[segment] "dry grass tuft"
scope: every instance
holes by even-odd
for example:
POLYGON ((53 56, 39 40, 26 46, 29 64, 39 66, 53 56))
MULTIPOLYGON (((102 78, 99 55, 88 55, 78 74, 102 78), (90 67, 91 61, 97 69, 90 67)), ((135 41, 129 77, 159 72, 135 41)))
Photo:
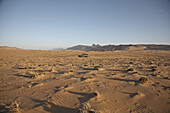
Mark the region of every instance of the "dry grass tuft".
POLYGON ((45 73, 39 73, 31 71, 30 73, 29 71, 29 75, 32 76, 30 77, 34 79, 45 76, 47 74, 45 73))
POLYGON ((50 72, 55 72, 56 71, 53 67, 52 69, 51 67, 50 72))
POLYGON ((28 65, 23 69, 28 69, 26 70, 31 69, 36 69, 36 67, 29 65, 28 65))
POLYGON ((139 82, 143 84, 148 82, 148 79, 144 77, 141 77, 139 80, 139 82))
POLYGON ((0 112, 3 113, 19 113, 20 111, 19 104, 16 102, 14 102, 8 105, 4 104, 2 104, 0 106, 0 112))
POLYGON ((126 70, 128 71, 134 71, 134 69, 133 68, 129 68, 129 69, 126 70))
POLYGON ((94 69, 95 70, 102 71, 106 69, 104 68, 103 68, 100 64, 99 66, 95 66, 94 69))
POLYGON ((100 112, 95 110, 91 108, 91 105, 87 102, 83 102, 85 103, 82 103, 81 107, 79 109, 78 113, 100 113, 100 112))

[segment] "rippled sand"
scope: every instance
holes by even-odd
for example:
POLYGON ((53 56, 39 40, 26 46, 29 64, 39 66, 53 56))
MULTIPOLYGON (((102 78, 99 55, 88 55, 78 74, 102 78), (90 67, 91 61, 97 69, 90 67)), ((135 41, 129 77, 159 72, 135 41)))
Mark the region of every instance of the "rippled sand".
POLYGON ((49 51, 27 50, 14 50, 0 49, 0 111, 14 111, 26 113, 78 113, 86 110, 90 112, 109 113, 170 113, 170 95, 169 97, 170 89, 170 51, 126 51, 104 52, 94 52, 72 51, 49 51), (83 53, 88 53, 89 57, 85 58, 77 56, 83 53), (147 79, 142 81, 141 78, 147 79))

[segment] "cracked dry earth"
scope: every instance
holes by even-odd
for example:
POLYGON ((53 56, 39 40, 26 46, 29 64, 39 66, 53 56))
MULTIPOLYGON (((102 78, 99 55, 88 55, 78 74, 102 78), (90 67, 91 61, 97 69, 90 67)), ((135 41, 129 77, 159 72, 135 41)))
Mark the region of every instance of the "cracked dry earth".
POLYGON ((0 108, 1 112, 5 112, 10 111, 6 106, 15 101, 18 105, 18 110, 15 112, 28 113, 79 113, 80 107, 85 102, 89 104, 93 110, 90 112, 103 113, 170 113, 170 51, 126 51, 104 52, 94 52, 72 51, 52 51, 30 50, 14 50, 0 49, 0 108), (83 53, 88 53, 90 57, 82 58, 78 57, 78 55, 83 53), (144 78, 142 83, 140 80, 142 76, 144 78))

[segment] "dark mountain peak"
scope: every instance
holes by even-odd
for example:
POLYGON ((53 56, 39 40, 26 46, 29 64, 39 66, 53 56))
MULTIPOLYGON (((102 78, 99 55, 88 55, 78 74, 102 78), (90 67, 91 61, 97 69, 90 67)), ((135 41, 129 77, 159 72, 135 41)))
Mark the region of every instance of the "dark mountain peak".
POLYGON ((76 50, 91 51, 109 51, 124 50, 128 50, 132 51, 136 50, 134 51, 139 50, 170 50, 170 45, 164 45, 148 44, 141 44, 131 45, 133 44, 125 45, 106 45, 102 46, 98 44, 92 44, 92 46, 80 45, 74 46, 66 49, 69 50, 76 50))

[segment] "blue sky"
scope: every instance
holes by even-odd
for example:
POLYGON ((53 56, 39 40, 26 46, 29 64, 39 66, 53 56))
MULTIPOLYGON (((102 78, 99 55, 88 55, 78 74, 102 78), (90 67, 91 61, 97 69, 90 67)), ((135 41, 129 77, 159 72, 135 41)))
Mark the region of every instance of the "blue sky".
POLYGON ((170 0, 0 0, 0 45, 13 46, 28 49, 50 49, 62 47, 64 48, 80 44, 86 45, 90 45, 94 43, 103 45, 110 44, 170 44, 170 0))

